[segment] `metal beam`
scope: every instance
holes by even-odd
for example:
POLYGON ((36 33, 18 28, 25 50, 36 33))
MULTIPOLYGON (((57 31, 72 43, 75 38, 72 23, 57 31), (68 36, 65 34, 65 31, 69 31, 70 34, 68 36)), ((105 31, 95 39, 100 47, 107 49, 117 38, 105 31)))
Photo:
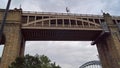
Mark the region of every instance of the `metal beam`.
POLYGON ((102 33, 95 39, 96 40, 92 42, 91 45, 94 45, 102 39, 103 39, 109 35, 110 33, 109 29, 106 23, 107 22, 103 22, 102 24, 101 22, 101 25, 103 29, 102 33))
POLYGON ((118 28, 120 34, 120 23, 116 23, 116 24, 118 28))
POLYGON ((94 45, 102 39, 108 36, 110 32, 106 31, 107 32, 103 31, 96 39, 96 40, 91 43, 91 45, 94 45))

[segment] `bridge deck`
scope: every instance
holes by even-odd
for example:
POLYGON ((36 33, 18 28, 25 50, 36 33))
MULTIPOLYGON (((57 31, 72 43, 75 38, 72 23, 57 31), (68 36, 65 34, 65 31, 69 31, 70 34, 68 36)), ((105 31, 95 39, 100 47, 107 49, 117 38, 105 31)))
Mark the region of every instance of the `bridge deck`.
MULTIPOLYGON (((59 13, 43 12, 30 12, 32 11, 28 12, 24 11, 23 10, 21 18, 21 22, 20 22, 22 26, 21 27, 23 36, 25 37, 25 40, 32 40, 30 41, 35 40, 57 40, 61 41, 63 40, 72 41, 70 40, 79 41, 90 41, 95 40, 95 39, 102 31, 103 30, 101 25, 100 24, 104 22, 105 22, 103 16, 101 15, 96 15, 84 14, 80 14, 64 13, 59 13)), ((112 16, 113 21, 115 24, 120 22, 120 16, 112 16)), ((15 22, 15 20, 9 20, 8 18, 7 22, 15 22)), ((1 18, 0 20, 1 22, 1 18)))
POLYGON ((104 21, 102 15, 89 15, 79 14, 63 13, 57 13, 41 12, 23 12, 22 19, 22 32, 26 40, 32 40, 30 41, 37 40, 42 40, 47 41, 51 40, 56 41, 64 41, 62 40, 67 41, 90 41, 95 40, 95 39, 102 31, 102 29, 100 23, 104 21))
POLYGON ((22 29, 23 36, 24 36, 26 40, 31 41, 37 41, 35 40, 39 41, 37 40, 48 41, 90 41, 95 40, 95 38, 103 31, 99 30, 69 30, 63 29, 65 30, 61 29, 22 29))

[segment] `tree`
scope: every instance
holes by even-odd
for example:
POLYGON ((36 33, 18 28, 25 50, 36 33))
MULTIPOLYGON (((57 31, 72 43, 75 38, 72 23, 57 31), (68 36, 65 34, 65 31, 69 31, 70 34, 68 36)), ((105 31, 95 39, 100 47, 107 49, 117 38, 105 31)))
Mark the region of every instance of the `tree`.
POLYGON ((24 57, 20 57, 16 58, 15 62, 11 63, 12 64, 8 67, 11 68, 41 68, 40 65, 41 67, 41 62, 38 57, 30 56, 31 55, 27 55, 24 57))
POLYGON ((41 60, 40 62, 39 57, 35 56, 26 55, 24 59, 25 61, 24 60, 25 66, 27 68, 41 68, 41 60))
POLYGON ((12 63, 11 64, 9 67, 10 68, 62 68, 60 66, 55 64, 55 62, 53 63, 51 63, 51 61, 47 56, 43 55, 40 56, 38 55, 33 56, 27 55, 24 57, 20 57, 16 58, 16 60, 12 63))
POLYGON ((41 66, 41 68, 61 68, 61 67, 56 65, 54 61, 54 63, 51 63, 51 61, 47 56, 43 55, 39 57, 41 58, 40 59, 42 63, 41 66))
POLYGON ((40 60, 42 63, 41 64, 41 68, 48 68, 52 65, 50 63, 51 61, 47 56, 43 55, 41 57, 40 55, 40 60))
POLYGON ((51 63, 51 67, 54 68, 61 68, 58 64, 57 67, 55 62, 53 63, 51 63))

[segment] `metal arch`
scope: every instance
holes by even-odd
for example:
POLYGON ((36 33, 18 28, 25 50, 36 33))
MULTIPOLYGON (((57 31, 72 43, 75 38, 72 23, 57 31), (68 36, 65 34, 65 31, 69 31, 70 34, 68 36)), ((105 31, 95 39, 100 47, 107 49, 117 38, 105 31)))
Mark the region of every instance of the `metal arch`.
POLYGON ((47 21, 50 20, 63 19, 75 20, 79 21, 86 22, 90 24, 97 25, 95 26, 99 26, 101 25, 94 22, 89 21, 81 19, 71 18, 45 18, 47 19, 42 19, 33 21, 26 24, 23 24, 23 26, 27 26, 31 24, 33 24, 37 22, 47 21))
POLYGON ((97 60, 93 61, 90 61, 86 63, 79 67, 80 68, 84 68, 91 65, 97 65, 101 66, 101 65, 100 61, 95 61, 97 60))

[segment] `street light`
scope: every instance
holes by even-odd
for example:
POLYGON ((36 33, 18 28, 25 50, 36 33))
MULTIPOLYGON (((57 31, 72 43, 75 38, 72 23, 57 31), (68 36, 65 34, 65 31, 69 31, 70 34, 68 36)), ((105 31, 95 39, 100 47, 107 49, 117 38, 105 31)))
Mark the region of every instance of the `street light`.
POLYGON ((0 43, 2 40, 2 36, 4 28, 6 21, 7 16, 9 9, 11 1, 12 0, 8 0, 8 2, 4 13, 3 16, 0 29, 0 43))

